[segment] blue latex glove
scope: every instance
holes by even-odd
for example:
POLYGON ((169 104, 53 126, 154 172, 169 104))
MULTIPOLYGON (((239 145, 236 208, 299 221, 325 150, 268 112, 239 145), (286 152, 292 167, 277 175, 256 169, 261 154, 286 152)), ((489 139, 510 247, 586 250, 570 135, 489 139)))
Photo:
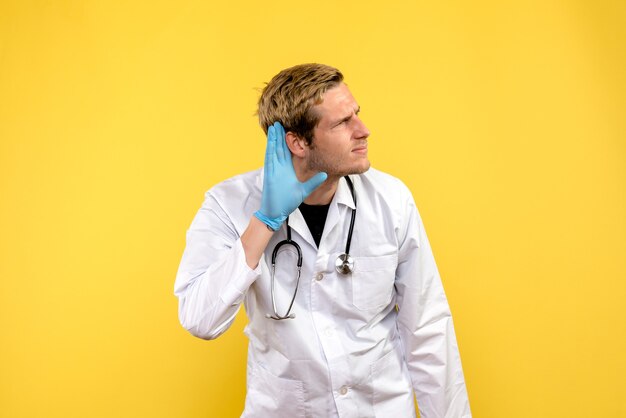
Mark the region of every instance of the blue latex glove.
POLYGON ((277 231, 289 215, 305 200, 308 195, 326 180, 327 174, 323 172, 318 173, 304 183, 300 182, 297 178, 293 165, 291 154, 286 144, 284 127, 276 121, 268 130, 268 137, 264 169, 264 176, 261 207, 254 215, 271 229, 277 231))

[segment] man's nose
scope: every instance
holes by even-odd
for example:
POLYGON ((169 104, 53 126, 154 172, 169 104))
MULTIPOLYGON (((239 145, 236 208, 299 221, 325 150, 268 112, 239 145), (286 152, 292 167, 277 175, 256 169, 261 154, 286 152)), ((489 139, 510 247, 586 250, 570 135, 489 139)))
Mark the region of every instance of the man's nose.
POLYGON ((357 125, 355 131, 355 136, 360 139, 365 139, 369 137, 370 136, 370 132, 363 122, 360 118, 356 117, 357 123, 357 125))

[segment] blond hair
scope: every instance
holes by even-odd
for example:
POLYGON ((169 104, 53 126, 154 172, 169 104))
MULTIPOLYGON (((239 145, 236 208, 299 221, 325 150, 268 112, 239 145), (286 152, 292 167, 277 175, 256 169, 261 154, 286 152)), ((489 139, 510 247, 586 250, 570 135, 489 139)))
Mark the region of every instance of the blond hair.
POLYGON ((327 65, 311 63, 298 65, 283 70, 273 77, 263 90, 259 99, 257 112, 262 129, 267 133, 268 127, 277 121, 281 123, 287 132, 291 131, 304 139, 310 145, 313 138, 313 130, 321 117, 313 110, 313 106, 321 103, 323 94, 329 89, 338 86, 343 80, 343 74, 337 69, 327 65))

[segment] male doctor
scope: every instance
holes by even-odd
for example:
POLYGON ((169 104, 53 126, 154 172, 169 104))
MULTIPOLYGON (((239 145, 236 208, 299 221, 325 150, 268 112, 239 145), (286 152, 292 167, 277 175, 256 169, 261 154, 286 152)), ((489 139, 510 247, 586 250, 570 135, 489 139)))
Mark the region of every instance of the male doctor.
POLYGON ((176 279, 175 293, 179 299, 179 317, 182 325, 194 335, 206 339, 215 339, 229 328, 243 302, 249 321, 244 333, 249 337, 246 402, 242 417, 355 417, 415 417, 414 394, 422 418, 455 418, 472 417, 450 311, 425 230, 411 194, 400 180, 369 167, 367 143, 370 133, 359 116, 359 106, 337 69, 321 64, 304 64, 283 70, 268 83, 260 97, 258 111, 261 126, 268 135, 264 168, 229 179, 208 190, 203 204, 187 232, 187 243, 176 279), (301 269, 298 277, 298 251, 294 245, 280 245, 272 281, 272 251, 289 236, 301 249, 301 269), (350 266, 336 267, 343 253, 349 253, 350 266))

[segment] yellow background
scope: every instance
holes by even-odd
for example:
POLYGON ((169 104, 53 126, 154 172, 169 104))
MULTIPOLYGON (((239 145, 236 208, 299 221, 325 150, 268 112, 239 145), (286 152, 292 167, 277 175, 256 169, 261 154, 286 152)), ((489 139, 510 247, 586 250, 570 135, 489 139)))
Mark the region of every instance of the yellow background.
POLYGON ((173 284, 187 229, 208 188, 231 175, 261 167, 266 142, 253 114, 260 87, 281 69, 301 62, 323 62, 339 67, 362 108, 362 117, 370 129, 370 157, 374 166, 402 178, 412 190, 429 234, 453 312, 474 418, 559 417, 626 417, 626 300, 626 9, 624 1, 409 1, 294 2, 112 1, 2 1, 0 5, 0 417, 235 417, 241 413, 245 391, 245 315, 219 340, 206 342, 191 336, 179 326, 173 284))

